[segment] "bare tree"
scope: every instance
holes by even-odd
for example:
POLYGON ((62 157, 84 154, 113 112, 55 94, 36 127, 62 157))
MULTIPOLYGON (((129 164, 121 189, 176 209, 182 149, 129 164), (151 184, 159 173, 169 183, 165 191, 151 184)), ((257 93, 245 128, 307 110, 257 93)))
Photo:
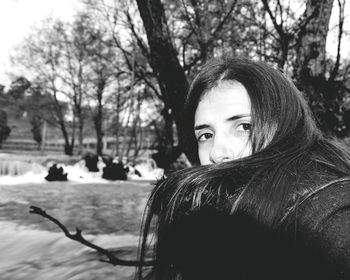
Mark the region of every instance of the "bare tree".
POLYGON ((55 120, 55 124, 61 129, 65 144, 64 150, 67 155, 72 155, 75 141, 76 118, 74 114, 70 121, 67 117, 67 113, 70 109, 70 104, 61 99, 66 93, 67 88, 62 77, 62 67, 65 63, 65 57, 63 52, 64 48, 64 30, 63 23, 58 20, 53 22, 45 22, 42 28, 34 31, 29 37, 25 39, 21 46, 17 49, 17 53, 11 59, 31 74, 30 79, 40 86, 43 91, 50 94, 51 98, 51 120, 55 120))

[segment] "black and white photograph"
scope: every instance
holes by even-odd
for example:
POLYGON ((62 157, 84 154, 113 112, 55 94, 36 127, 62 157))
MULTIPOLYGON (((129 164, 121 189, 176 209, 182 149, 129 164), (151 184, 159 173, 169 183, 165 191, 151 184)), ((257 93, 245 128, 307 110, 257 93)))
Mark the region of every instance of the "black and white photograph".
POLYGON ((344 0, 8 0, 0 0, 0 280, 350 280, 350 2, 344 0))

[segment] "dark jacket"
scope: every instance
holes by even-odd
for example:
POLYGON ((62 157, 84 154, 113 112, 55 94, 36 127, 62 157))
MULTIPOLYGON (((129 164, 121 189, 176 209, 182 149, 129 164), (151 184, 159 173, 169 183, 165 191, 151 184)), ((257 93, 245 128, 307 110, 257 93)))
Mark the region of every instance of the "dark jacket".
POLYGON ((243 213, 236 215, 230 215, 211 208, 204 209, 181 219, 169 230, 172 246, 169 250, 169 258, 182 273, 185 279, 194 280, 223 280, 227 279, 248 280, 350 280, 350 179, 342 179, 335 182, 331 182, 302 197, 287 214, 283 224, 277 229, 266 228, 243 213))
POLYGON ((289 231, 295 231, 295 239, 294 243, 297 255, 304 264, 305 270, 310 274, 310 278, 314 274, 319 276, 318 278, 314 277, 308 279, 327 279, 331 280, 342 279, 350 280, 350 178, 344 178, 329 183, 319 188, 302 199, 288 218, 290 222, 289 231))

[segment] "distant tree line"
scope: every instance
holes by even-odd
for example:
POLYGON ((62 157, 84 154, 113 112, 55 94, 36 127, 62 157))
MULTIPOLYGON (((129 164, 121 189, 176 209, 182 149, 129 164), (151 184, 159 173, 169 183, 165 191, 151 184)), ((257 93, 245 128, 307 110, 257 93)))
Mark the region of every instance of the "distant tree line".
MULTIPOLYGON (((102 154, 102 140, 107 131, 112 131, 116 137, 116 150, 124 144, 117 141, 126 130, 135 145, 143 139, 140 135, 142 125, 153 127, 157 137, 158 161, 166 168, 183 152, 184 138, 181 110, 189 83, 195 73, 208 58, 225 53, 267 61, 289 74, 306 97, 323 131, 329 135, 345 138, 350 135, 350 67, 349 58, 341 58, 340 52, 344 36, 345 0, 303 0, 295 1, 271 0, 224 0, 220 1, 202 0, 138 0, 134 1, 114 0, 82 0, 83 8, 71 24, 57 20, 48 20, 19 46, 13 58, 14 63, 29 73, 26 77, 30 83, 31 101, 33 128, 37 132, 45 119, 60 127, 65 143, 65 154, 73 154, 74 141, 78 141, 78 152, 82 151, 84 130, 87 121, 93 123, 97 141, 96 153, 102 154), (335 31, 338 36, 337 53, 326 54, 326 39, 329 32, 331 13, 335 7, 339 12, 335 31)), ((186 154, 191 161, 193 155, 186 154)))

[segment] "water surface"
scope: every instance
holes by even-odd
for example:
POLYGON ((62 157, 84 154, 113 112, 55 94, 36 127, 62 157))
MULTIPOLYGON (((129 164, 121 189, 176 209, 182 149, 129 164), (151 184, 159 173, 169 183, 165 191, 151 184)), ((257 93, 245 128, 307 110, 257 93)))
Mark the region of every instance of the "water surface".
POLYGON ((29 206, 33 205, 42 208, 63 223, 73 232, 76 226, 83 230, 84 237, 100 246, 120 251, 120 255, 128 259, 135 257, 135 248, 137 244, 143 210, 149 193, 153 186, 146 182, 120 182, 95 184, 83 183, 59 182, 6 185, 0 185, 0 278, 15 280, 45 280, 52 279, 56 280, 129 279, 133 277, 134 269, 127 267, 114 267, 98 260, 99 258, 92 250, 66 238, 57 226, 40 216, 29 213, 29 206))

